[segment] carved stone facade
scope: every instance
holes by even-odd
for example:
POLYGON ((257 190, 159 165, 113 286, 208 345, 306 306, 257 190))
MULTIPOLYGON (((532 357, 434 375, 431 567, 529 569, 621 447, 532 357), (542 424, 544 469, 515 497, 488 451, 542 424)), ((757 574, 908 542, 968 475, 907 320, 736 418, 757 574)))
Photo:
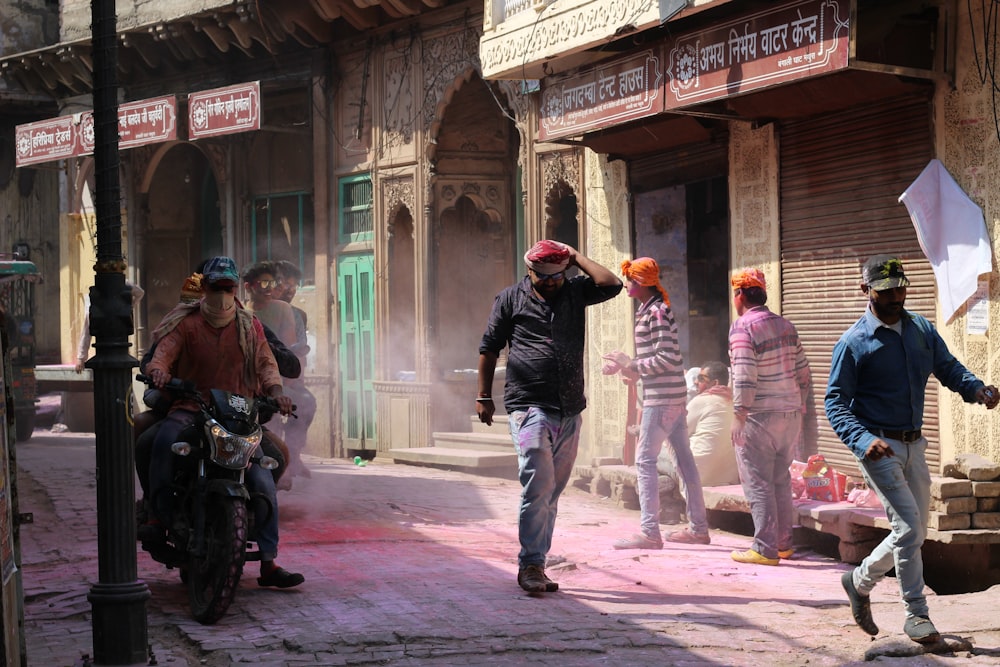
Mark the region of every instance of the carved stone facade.
MULTIPOLYGON (((588 309, 586 359, 590 362, 586 376, 588 408, 584 413, 584 432, 578 457, 579 464, 588 464, 594 457, 621 457, 625 435, 628 393, 620 377, 601 375, 601 354, 618 349, 633 355, 633 301, 623 294, 618 297, 588 309)), ((584 254, 617 274, 622 261, 630 258, 631 234, 629 203, 631 195, 627 189, 627 168, 622 161, 609 162, 606 157, 587 150, 584 155, 585 205, 581 215, 587 221, 584 254)))
MULTIPOLYGON (((989 30, 985 37, 981 28, 988 23, 983 11, 990 11, 986 5, 960 3, 957 13, 956 81, 953 88, 943 85, 938 86, 935 101, 937 129, 937 156, 964 191, 982 208, 995 257, 1000 238, 997 221, 1000 216, 1000 140, 996 120, 1000 115, 1000 106, 992 92, 999 82, 986 63, 991 50, 989 30)), ((942 388, 940 395, 941 458, 945 461, 959 452, 973 452, 1000 463, 1000 423, 996 411, 987 412, 980 406, 970 406, 952 392, 942 388)), ((967 334, 968 314, 966 308, 961 308, 950 323, 938 317, 938 328, 953 354, 985 382, 996 384, 1000 381, 1000 340, 993 334, 1000 323, 1000 283, 994 258, 994 271, 989 277, 989 298, 986 336, 967 334)))
POLYGON ((768 286, 768 305, 773 310, 779 313, 781 300, 780 281, 781 274, 779 241, 780 235, 780 215, 778 203, 778 181, 777 144, 773 123, 754 130, 749 123, 731 122, 730 127, 730 172, 729 187, 732 270, 738 270, 744 267, 758 267, 764 272, 768 286))
POLYGON ((484 76, 491 78, 521 79, 540 78, 551 72, 545 66, 555 53, 560 57, 566 57, 614 38, 617 31, 627 29, 631 32, 654 27, 660 22, 660 3, 654 0, 578 0, 574 2, 561 2, 551 11, 546 11, 546 5, 539 4, 536 8, 506 18, 499 9, 504 0, 486 0, 486 29, 480 49, 484 76))

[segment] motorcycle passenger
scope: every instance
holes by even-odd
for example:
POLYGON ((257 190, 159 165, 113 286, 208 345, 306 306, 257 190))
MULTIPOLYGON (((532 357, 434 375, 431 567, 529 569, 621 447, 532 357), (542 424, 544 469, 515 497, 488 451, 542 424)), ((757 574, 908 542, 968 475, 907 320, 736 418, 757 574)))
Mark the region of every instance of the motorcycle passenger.
MULTIPOLYGON (((293 409, 292 399, 284 395, 277 365, 268 345, 261 324, 236 301, 235 293, 240 277, 234 260, 228 257, 215 257, 206 264, 204 272, 205 291, 198 308, 166 324, 170 329, 159 341, 146 370, 155 387, 162 389, 174 375, 192 382, 207 400, 212 387, 250 397, 264 394, 276 399, 282 414, 290 414, 293 409)), ((173 477, 174 456, 171 447, 183 430, 194 421, 198 407, 189 400, 178 400, 173 403, 154 440, 149 479, 153 518, 140 529, 140 539, 145 542, 164 539, 171 517, 171 496, 168 490, 173 477)), ((257 519, 257 542, 261 556, 259 586, 285 588, 300 585, 305 580, 301 574, 289 572, 275 563, 278 549, 278 507, 274 481, 270 472, 255 464, 247 469, 245 477, 249 491, 267 496, 274 511, 259 509, 257 519)))
MULTIPOLYGON (((288 348, 303 362, 309 349, 306 339, 305 324, 301 328, 301 338, 295 309, 282 298, 285 288, 275 262, 263 261, 252 265, 243 271, 243 279, 250 301, 247 307, 265 326, 269 327, 288 348)), ((309 469, 301 460, 301 454, 306 445, 306 434, 316 409, 316 401, 299 373, 284 383, 284 392, 296 403, 299 418, 288 421, 281 430, 291 455, 288 463, 289 477, 300 476, 307 478, 311 476, 309 469)))
MULTIPOLYGON (((173 399, 169 393, 149 387, 143 394, 143 403, 150 409, 133 414, 133 435, 135 446, 135 467, 144 499, 150 497, 148 475, 151 462, 152 445, 162 420, 166 417, 173 399)), ((167 314, 152 333, 152 346, 144 354, 140 362, 139 372, 145 374, 147 365, 152 358, 160 338, 171 329, 176 320, 198 307, 204 294, 202 284, 204 267, 208 262, 207 258, 199 265, 194 273, 185 280, 179 303, 167 314)), ((278 490, 290 488, 290 481, 282 482, 282 477, 288 466, 289 451, 283 440, 265 426, 269 416, 258 414, 262 430, 261 450, 263 454, 275 459, 279 466, 271 471, 278 490)), ((297 356, 283 344, 265 324, 264 331, 268 344, 277 363, 280 375, 284 378, 295 378, 301 374, 301 365, 297 356)), ((141 519, 144 523, 145 511, 144 507, 141 519)))

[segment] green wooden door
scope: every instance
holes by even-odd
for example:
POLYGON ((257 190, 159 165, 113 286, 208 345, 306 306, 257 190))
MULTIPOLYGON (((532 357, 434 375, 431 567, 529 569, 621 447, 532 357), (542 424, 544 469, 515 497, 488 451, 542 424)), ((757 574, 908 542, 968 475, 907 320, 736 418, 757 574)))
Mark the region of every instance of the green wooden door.
POLYGON ((365 443, 375 438, 375 399, 373 386, 374 366, 374 305, 373 254, 342 256, 338 262, 338 291, 340 307, 340 354, 341 376, 340 380, 344 439, 346 448, 368 447, 374 449, 374 443, 365 443))

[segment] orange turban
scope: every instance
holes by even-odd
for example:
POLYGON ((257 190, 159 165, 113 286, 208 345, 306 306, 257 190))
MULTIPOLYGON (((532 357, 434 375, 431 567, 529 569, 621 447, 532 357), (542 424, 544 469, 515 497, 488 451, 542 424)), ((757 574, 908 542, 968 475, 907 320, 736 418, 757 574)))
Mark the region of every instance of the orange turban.
POLYGON ((731 282, 732 287, 736 289, 754 287, 758 287, 766 290, 766 285, 764 276, 762 271, 756 268, 749 268, 740 271, 733 275, 731 282))
POLYGON ((622 262, 621 267, 622 275, 642 286, 649 287, 654 287, 662 296, 664 303, 669 306, 670 304, 669 297, 666 291, 661 284, 659 279, 660 271, 658 264, 654 259, 647 257, 641 257, 634 260, 626 260, 622 262))
POLYGON ((181 294, 181 301, 190 303, 199 301, 203 295, 203 287, 202 283, 203 275, 199 273, 192 273, 185 281, 182 287, 181 294))

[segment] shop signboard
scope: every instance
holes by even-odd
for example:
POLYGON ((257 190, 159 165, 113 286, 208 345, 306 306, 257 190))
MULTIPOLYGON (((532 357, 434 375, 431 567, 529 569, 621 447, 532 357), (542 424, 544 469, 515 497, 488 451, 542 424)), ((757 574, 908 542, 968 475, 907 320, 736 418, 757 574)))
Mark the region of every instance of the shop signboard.
POLYGON ((545 86, 542 92, 538 139, 542 141, 574 135, 648 116, 663 111, 662 78, 662 60, 658 52, 647 50, 627 57, 609 61, 567 77, 558 78, 545 86))
POLYGON ((724 98, 808 77, 812 77, 847 68, 849 63, 848 45, 850 3, 843 0, 797 0, 754 12, 704 30, 683 34, 668 42, 665 105, 667 110, 724 98))
POLYGON ((16 126, 15 135, 16 166, 19 167, 61 159, 74 156, 78 150, 77 131, 77 116, 63 116, 16 126))
MULTIPOLYGON (((118 109, 119 150, 123 150, 149 144, 177 139, 177 116, 176 99, 172 96, 168 96, 122 104, 118 109)), ((95 140, 93 125, 93 111, 82 113, 78 129, 81 156, 93 152, 95 140)))
MULTIPOLYGON (((93 110, 76 114, 16 126, 16 166, 20 167, 32 164, 92 154, 95 146, 95 134, 93 110)), ((177 135, 177 114, 176 99, 171 96, 122 104, 118 108, 119 150, 176 139, 177 135)))
POLYGON ((190 94, 188 98, 188 139, 193 140, 208 137, 256 130, 260 129, 260 98, 259 81, 214 89, 190 94))

